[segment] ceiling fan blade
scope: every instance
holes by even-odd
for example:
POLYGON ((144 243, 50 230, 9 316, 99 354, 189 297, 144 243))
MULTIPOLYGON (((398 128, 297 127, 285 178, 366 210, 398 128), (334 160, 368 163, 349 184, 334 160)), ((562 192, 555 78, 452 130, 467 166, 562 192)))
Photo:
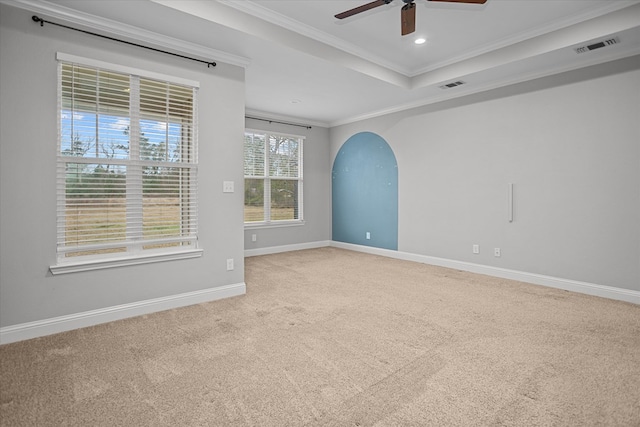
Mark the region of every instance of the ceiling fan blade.
POLYGON ((372 2, 371 2, 352 9, 346 11, 335 15, 335 18, 342 19, 346 18, 365 11, 387 4, 393 0, 377 0, 372 2))
POLYGON ((482 4, 486 3, 487 0, 428 0, 426 1, 443 2, 452 2, 459 3, 478 4, 482 4))
POLYGON ((401 30, 402 36, 415 32, 416 14, 416 8, 415 3, 411 2, 404 5, 401 10, 401 30))

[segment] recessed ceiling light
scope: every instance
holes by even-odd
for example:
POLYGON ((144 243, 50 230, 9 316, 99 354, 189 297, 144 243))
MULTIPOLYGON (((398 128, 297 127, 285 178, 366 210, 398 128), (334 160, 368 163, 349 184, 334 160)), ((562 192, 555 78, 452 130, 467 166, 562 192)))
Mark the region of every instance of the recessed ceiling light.
POLYGON ((426 41, 426 39, 424 38, 417 38, 414 42, 415 44, 420 45, 425 43, 426 41))
POLYGON ((292 99, 290 102, 293 104, 298 104, 302 102, 301 100, 297 99, 292 99))

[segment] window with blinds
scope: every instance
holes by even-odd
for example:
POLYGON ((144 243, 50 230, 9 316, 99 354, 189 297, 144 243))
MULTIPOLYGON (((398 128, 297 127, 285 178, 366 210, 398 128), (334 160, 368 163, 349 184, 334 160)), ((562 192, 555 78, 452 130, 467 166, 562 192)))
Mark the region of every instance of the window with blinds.
POLYGON ((303 137, 273 134, 255 131, 246 131, 244 143, 244 161, 245 195, 244 220, 246 224, 267 224, 281 222, 299 222, 303 220, 302 200, 303 178, 302 168, 303 162, 303 137))
POLYGON ((196 101, 197 87, 169 82, 140 75, 59 61, 59 124, 57 173, 58 261, 127 256, 197 248, 197 146, 196 101))

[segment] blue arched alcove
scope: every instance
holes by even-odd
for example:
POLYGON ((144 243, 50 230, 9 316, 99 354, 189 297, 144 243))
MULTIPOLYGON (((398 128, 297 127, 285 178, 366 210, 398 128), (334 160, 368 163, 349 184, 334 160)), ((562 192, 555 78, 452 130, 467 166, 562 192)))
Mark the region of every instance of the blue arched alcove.
POLYGON ((336 241, 396 250, 398 245, 398 168, 395 156, 387 142, 377 134, 369 132, 361 132, 350 137, 343 145, 335 158, 332 173, 332 239, 336 241))

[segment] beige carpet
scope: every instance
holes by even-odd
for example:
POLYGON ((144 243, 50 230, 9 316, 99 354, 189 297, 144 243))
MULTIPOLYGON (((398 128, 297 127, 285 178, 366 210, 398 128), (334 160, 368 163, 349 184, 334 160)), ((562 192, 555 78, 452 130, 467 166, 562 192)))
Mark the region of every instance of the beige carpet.
POLYGON ((496 426, 640 426, 640 306, 452 270, 331 248, 323 248, 246 259, 247 296, 178 309, 23 342, 0 346, 0 417, 2 426, 496 426))

